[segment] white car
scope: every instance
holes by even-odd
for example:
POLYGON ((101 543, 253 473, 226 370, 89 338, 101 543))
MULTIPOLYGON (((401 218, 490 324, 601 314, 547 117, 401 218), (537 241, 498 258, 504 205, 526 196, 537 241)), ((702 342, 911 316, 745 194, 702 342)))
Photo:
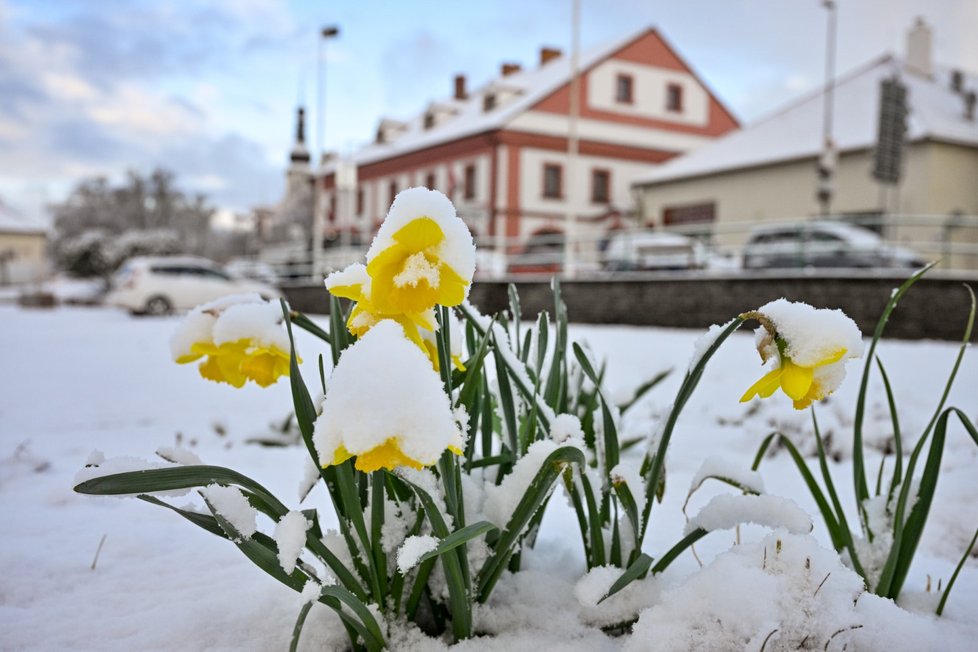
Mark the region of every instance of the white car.
POLYGON ((185 256, 173 257, 135 257, 125 262, 114 277, 111 290, 106 298, 106 303, 127 309, 134 314, 164 315, 188 310, 200 304, 231 294, 256 293, 267 299, 274 299, 281 296, 280 291, 271 285, 230 275, 218 264, 205 258, 185 256))
POLYGON ((669 270, 701 269, 706 266, 707 258, 706 247, 696 239, 677 233, 639 231, 637 232, 623 232, 612 236, 604 253, 604 267, 610 271, 669 270))

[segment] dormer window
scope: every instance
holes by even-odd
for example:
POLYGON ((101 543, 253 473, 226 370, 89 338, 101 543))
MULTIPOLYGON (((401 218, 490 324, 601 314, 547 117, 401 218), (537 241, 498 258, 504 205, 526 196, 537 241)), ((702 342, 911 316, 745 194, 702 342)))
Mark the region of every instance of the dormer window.
POLYGON ((424 116, 424 129, 426 130, 430 129, 435 126, 435 117, 434 113, 429 111, 424 116))
POLYGON ((632 76, 627 74, 619 74, 616 79, 616 99, 617 103, 630 104, 634 103, 633 94, 634 81, 632 76))
POLYGON ((683 108, 683 89, 681 85, 673 83, 667 85, 666 102, 666 109, 671 112, 682 112, 683 108))
POLYGON ((488 112, 492 110, 496 107, 497 98, 495 93, 489 93, 483 96, 483 111, 488 112))

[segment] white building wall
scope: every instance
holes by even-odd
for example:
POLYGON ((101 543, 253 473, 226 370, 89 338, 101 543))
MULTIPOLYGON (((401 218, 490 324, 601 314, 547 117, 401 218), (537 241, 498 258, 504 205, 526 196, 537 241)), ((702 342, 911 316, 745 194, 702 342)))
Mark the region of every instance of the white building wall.
POLYGON ((587 102, 590 107, 599 110, 696 126, 705 126, 709 119, 709 95, 693 76, 683 72, 649 66, 627 61, 610 59, 595 67, 588 75, 587 102), (632 77, 633 103, 617 102, 617 77, 622 74, 632 77), (673 83, 682 89, 682 111, 667 111, 667 87, 673 83))

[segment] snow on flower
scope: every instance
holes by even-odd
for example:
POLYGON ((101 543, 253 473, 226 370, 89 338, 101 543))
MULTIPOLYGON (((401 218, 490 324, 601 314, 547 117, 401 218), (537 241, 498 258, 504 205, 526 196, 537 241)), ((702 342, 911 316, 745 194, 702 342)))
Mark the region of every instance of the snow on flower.
POLYGON ((322 415, 316 422, 314 438, 322 466, 339 464, 352 457, 356 457, 355 467, 363 472, 407 466, 417 469, 434 464, 446 448, 460 455, 464 442, 440 379, 421 350, 407 339, 402 328, 393 321, 383 320, 374 327, 343 354, 331 377, 324 402, 322 415))
POLYGON ((779 387, 791 398, 796 409, 804 409, 814 401, 823 399, 840 386, 845 376, 845 362, 862 354, 863 344, 860 332, 854 321, 838 309, 817 309, 807 304, 778 299, 742 316, 757 319, 763 324, 756 330, 756 344, 763 363, 774 361, 773 367, 747 390, 741 398, 741 403, 756 397, 769 398, 779 387))
POLYGON ((172 336, 170 344, 172 356, 177 363, 186 364, 207 356, 198 368, 202 377, 217 382, 224 382, 241 388, 249 379, 263 387, 271 385, 280 377, 289 373, 290 356, 288 339, 282 326, 283 319, 279 305, 264 301, 257 294, 231 295, 199 306, 190 312, 172 336))
POLYGON ((367 271, 371 279, 371 304, 384 314, 419 314, 438 304, 445 306, 459 305, 467 296, 475 266, 475 246, 468 228, 456 214, 451 201, 440 192, 419 187, 405 190, 397 195, 367 254, 367 271))
MULTIPOLYGON (((463 353, 462 342, 462 330, 460 321, 456 316, 451 316, 448 321, 449 325, 450 345, 450 356, 453 367, 460 371, 465 371, 465 366, 462 360, 463 353)), ((435 331, 427 330, 422 330, 420 333, 426 353, 431 360, 434 367, 435 371, 440 371, 440 364, 438 352, 437 335, 435 331)))
POLYGON ((411 341, 426 350, 421 334, 434 331, 437 327, 432 307, 416 313, 382 312, 371 300, 371 279, 367 272, 367 268, 361 263, 355 263, 342 270, 331 273, 325 280, 325 286, 331 295, 352 300, 355 304, 347 320, 347 327, 350 333, 360 338, 371 328, 384 319, 392 319, 400 324, 411 341))

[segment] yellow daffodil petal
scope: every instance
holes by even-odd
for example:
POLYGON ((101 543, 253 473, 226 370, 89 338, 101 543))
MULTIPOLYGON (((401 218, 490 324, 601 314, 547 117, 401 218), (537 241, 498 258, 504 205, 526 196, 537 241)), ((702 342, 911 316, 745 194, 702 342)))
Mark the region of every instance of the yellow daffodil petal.
POLYGON ((835 363, 842 359, 842 358, 847 352, 847 348, 841 348, 835 352, 831 355, 815 364, 814 367, 820 367, 835 363))
POLYGON ((449 265, 442 263, 440 267, 440 280, 438 288, 438 304, 449 307, 460 305, 465 298, 465 294, 469 283, 458 274, 449 265))
POLYGON ((353 457, 353 454, 348 451, 341 443, 334 452, 333 458, 330 464, 323 466, 338 465, 353 457))
POLYGON ((417 218, 402 227, 392 235, 393 240, 411 251, 421 251, 439 244, 444 240, 444 232, 435 220, 425 216, 417 218))
POLYGON ((796 365, 789 360, 783 361, 780 383, 783 390, 789 397, 796 401, 802 400, 808 393, 812 386, 813 378, 813 369, 810 367, 805 367, 796 365))
POLYGON ((179 356, 175 359, 178 364, 186 364, 192 362, 201 358, 203 354, 199 353, 190 353, 179 356))
POLYGON ((363 288, 362 284, 353 284, 351 285, 339 285, 327 288, 329 293, 339 298, 344 298, 359 302, 359 301, 363 300, 363 288))
POLYGON ((369 473, 381 469, 379 468, 393 469, 400 466, 407 466, 419 470, 425 467, 422 463, 409 457, 401 451, 396 437, 391 437, 379 446, 356 456, 355 468, 363 472, 369 473))
POLYGON ((763 398, 769 398, 780 385, 780 377, 783 370, 779 367, 767 373, 752 385, 744 394, 741 398, 739 402, 746 402, 759 395, 763 398))

